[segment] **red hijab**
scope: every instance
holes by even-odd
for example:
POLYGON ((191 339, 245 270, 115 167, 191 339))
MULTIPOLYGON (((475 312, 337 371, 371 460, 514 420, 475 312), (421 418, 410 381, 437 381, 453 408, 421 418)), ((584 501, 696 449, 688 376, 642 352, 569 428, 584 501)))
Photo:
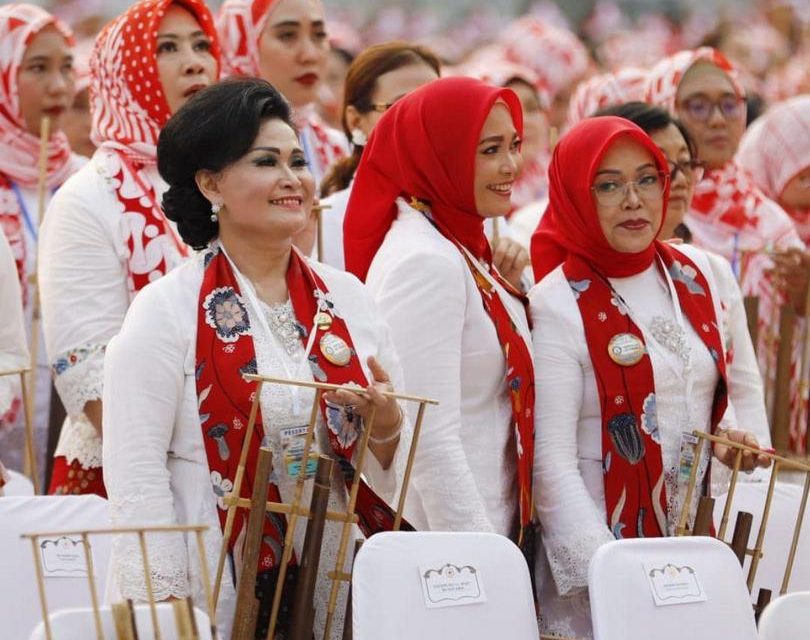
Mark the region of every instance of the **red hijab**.
MULTIPOLYGON (((610 116, 585 119, 570 129, 555 148, 549 170, 549 204, 531 240, 531 257, 535 278, 538 282, 566 260, 570 253, 576 254, 595 266, 606 277, 627 277, 641 272, 651 265, 656 254, 656 241, 639 253, 623 253, 612 248, 605 237, 600 225, 591 188, 594 176, 605 153, 621 137, 629 137, 635 140, 652 155, 659 170, 668 174, 669 168, 665 157, 644 131, 636 125, 623 118, 610 116)), ((666 184, 661 224, 664 220, 669 194, 669 182, 666 184)))
POLYGON ((516 130, 522 135, 522 112, 518 96, 511 90, 492 86, 472 78, 452 77, 435 80, 399 100, 378 122, 365 149, 355 177, 344 223, 344 245, 347 269, 364 281, 370 265, 397 213, 395 201, 398 196, 415 197, 429 204, 434 218, 477 258, 488 257, 489 245, 484 234, 484 220, 476 210, 474 194, 475 155, 482 127, 496 101, 503 100, 509 108, 516 130))

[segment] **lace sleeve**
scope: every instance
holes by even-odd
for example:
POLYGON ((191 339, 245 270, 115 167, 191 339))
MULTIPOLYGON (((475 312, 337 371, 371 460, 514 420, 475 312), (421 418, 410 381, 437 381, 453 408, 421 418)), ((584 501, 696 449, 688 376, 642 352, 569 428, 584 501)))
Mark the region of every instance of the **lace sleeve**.
POLYGON ((87 344, 62 353, 56 357, 51 366, 56 388, 69 416, 74 419, 80 419, 83 414, 85 403, 102 398, 104 353, 106 345, 100 344, 87 344))
POLYGON ((588 570, 591 558, 600 546, 615 539, 606 526, 583 529, 564 536, 558 535, 543 535, 543 541, 550 567, 558 592, 562 596, 569 595, 586 588, 588 584, 588 570))

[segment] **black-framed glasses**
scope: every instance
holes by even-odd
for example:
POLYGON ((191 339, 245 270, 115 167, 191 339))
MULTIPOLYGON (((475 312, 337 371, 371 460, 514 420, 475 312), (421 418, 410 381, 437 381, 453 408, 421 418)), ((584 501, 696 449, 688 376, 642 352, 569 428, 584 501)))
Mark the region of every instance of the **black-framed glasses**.
POLYGON ((717 100, 713 100, 707 96, 703 95, 698 95, 687 98, 680 102, 679 108, 684 110, 692 119, 702 122, 707 122, 711 117, 717 108, 725 120, 735 120, 741 116, 744 100, 742 97, 732 94, 725 94, 717 100))
POLYGON ((691 159, 687 160, 682 160, 675 162, 668 160, 668 164, 670 168, 670 180, 673 182, 680 171, 688 181, 695 183, 699 182, 702 178, 705 171, 705 167, 703 163, 696 159, 691 159))
POLYGON ((639 197, 646 200, 653 200, 661 198, 670 178, 669 174, 662 172, 650 172, 639 176, 636 180, 628 181, 610 177, 605 177, 598 180, 591 188, 600 204, 608 206, 615 206, 622 202, 627 195, 631 187, 639 197))

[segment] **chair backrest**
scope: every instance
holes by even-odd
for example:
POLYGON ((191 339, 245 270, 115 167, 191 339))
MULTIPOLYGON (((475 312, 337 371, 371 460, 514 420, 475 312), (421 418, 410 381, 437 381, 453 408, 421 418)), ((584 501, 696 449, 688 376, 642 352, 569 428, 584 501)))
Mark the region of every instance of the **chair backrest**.
MULTIPOLYGON (((763 546, 763 555, 758 566, 751 594, 754 602, 760 588, 770 589, 775 595, 780 592, 787 559, 792 541, 803 488, 798 485, 777 481, 774 491, 763 546)), ((753 514, 753 522, 748 547, 753 548, 759 528, 769 484, 740 482, 736 486, 729 518, 726 539, 730 541, 738 511, 744 511, 753 514)), ((805 513, 793 568, 788 586, 788 592, 810 590, 810 508, 805 513)), ((716 499, 714 517, 715 523, 719 523, 726 501, 727 493, 716 499)), ((747 576, 751 560, 749 555, 743 565, 747 576)))
POLYGON ((355 559, 352 582, 352 616, 354 640, 413 640, 444 640, 448 638, 463 638, 470 640, 505 638, 512 640, 538 640, 538 627, 527 564, 519 549, 505 537, 486 533, 404 532, 376 534, 363 544, 355 559))
MULTIPOLYGON (((7 497, 0 499, 0 613, 0 637, 12 639, 27 638, 42 616, 34 566, 34 558, 31 540, 20 537, 23 533, 87 530, 110 527, 109 513, 107 501, 95 495, 80 496, 7 497)), ((44 582, 49 611, 65 608, 90 606, 91 600, 87 577, 74 570, 80 563, 54 565, 51 552, 60 544, 71 547, 70 555, 81 557, 81 568, 84 560, 81 544, 76 548, 74 539, 42 539, 36 551, 45 559, 46 568, 44 582)), ((97 587, 99 598, 103 597, 107 578, 111 541, 110 536, 90 536, 97 587)))
MULTIPOLYGON (((55 611, 49 616, 53 640, 85 640, 96 637, 96 627, 92 608, 74 608, 55 611)), ((161 640, 179 640, 172 606, 167 603, 157 603, 156 609, 161 640)), ((154 640, 155 636, 149 605, 135 605, 135 621, 138 640, 154 640)), ((195 607, 194 611, 197 628, 200 640, 211 640, 210 623, 208 615, 195 607)), ((100 607, 100 614, 104 636, 111 639, 116 638, 114 622, 110 607, 100 607)), ((44 623, 40 623, 30 636, 29 640, 46 640, 44 623)))
POLYGON ((778 598, 767 605, 759 619, 759 640, 806 640, 810 626, 810 591, 788 594, 778 598))
POLYGON ((733 638, 737 640, 755 640, 757 635, 753 611, 739 562, 726 544, 709 537, 672 537, 668 538, 619 540, 602 545, 593 557, 589 569, 589 589, 594 639, 650 640, 713 640, 717 638, 733 638))
POLYGON ((27 477, 20 473, 12 470, 7 470, 9 481, 3 487, 1 497, 10 497, 33 496, 35 493, 33 484, 27 477))

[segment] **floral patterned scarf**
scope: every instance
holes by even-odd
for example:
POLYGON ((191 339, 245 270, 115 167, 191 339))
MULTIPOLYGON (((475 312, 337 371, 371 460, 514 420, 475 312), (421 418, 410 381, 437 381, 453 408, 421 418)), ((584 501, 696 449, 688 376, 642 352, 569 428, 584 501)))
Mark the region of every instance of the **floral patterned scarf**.
MULTIPOLYGON (((250 317, 228 258, 215 243, 204 256, 204 275, 199 297, 195 374, 201 427, 215 496, 220 497, 233 486, 243 439, 241 431, 247 426, 257 384, 242 377, 258 371, 250 317)), ((342 339, 352 351, 348 365, 339 366, 314 353, 308 356, 315 380, 335 384, 355 383, 364 387, 368 384, 350 335, 346 320, 338 315, 328 296, 328 288, 297 251, 293 249, 287 274, 287 282, 302 344, 306 345, 311 332, 316 331, 314 345, 328 332, 342 339), (333 320, 328 330, 313 324, 314 315, 325 308, 332 310, 333 320)), ((352 459, 362 427, 341 411, 330 408, 322 398, 320 409, 326 425, 330 445, 339 462, 347 487, 351 487, 356 471, 352 465, 352 459)), ((357 500, 358 525, 366 536, 393 528, 394 515, 391 508, 362 480, 357 500)), ((286 528, 285 517, 266 518, 258 569, 264 571, 278 566, 286 528)), ((263 433, 261 411, 256 416, 256 427, 250 437, 241 498, 252 495, 253 477, 263 433)), ((236 517, 231 543, 231 551, 248 515, 243 511, 236 517)), ((268 489, 268 501, 281 502, 279 488, 272 483, 268 489)), ((219 499, 220 524, 224 528, 227 510, 219 499)), ((403 530, 412 529, 404 521, 403 530)))
MULTIPOLYGON (((610 528, 616 538, 665 536, 667 531, 666 513, 667 500, 659 431, 657 422, 653 368, 646 350, 637 363, 621 365, 610 357, 611 339, 628 333, 644 344, 642 331, 614 300, 616 295, 608 281, 594 266, 579 256, 570 253, 562 268, 578 304, 599 393, 602 421, 602 444, 606 511, 610 528)), ((715 390, 710 429, 714 432, 727 407, 726 371, 722 345, 708 281, 690 259, 668 245, 657 244, 658 254, 673 281, 681 309, 708 349, 720 373, 720 381, 715 390)))

